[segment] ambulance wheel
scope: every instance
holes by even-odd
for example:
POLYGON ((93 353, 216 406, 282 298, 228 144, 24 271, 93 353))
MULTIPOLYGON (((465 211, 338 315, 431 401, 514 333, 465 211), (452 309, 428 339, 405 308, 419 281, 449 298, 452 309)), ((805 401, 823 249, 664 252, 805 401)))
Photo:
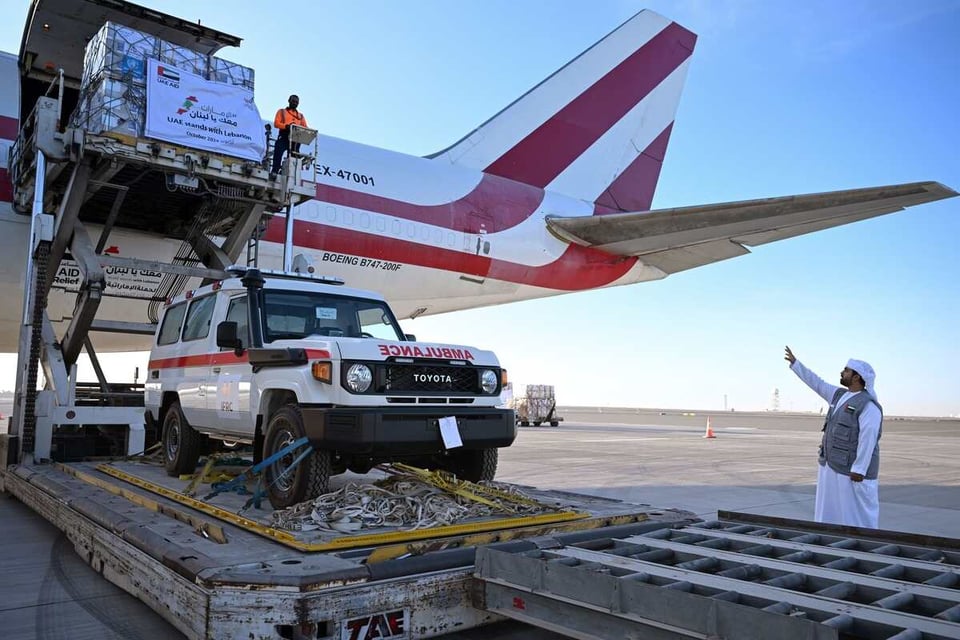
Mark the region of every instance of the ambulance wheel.
POLYGON ((498 462, 498 448, 475 450, 466 450, 458 452, 454 455, 452 470, 459 479, 475 482, 484 480, 488 481, 493 480, 496 473, 498 462))
POLYGON ((523 420, 521 421, 520 422, 520 426, 524 427, 529 426, 529 421, 523 420))
POLYGON ((179 401, 174 401, 168 408, 164 417, 162 431, 162 440, 165 468, 169 476, 176 476, 195 472, 200 457, 203 440, 203 436, 190 426, 183 415, 179 401))
POLYGON ((559 421, 550 421, 550 426, 553 427, 558 427, 559 425, 559 421))
MULTIPOLYGON (((271 505, 276 509, 281 509, 310 500, 326 492, 331 471, 331 457, 328 451, 314 451, 289 472, 285 473, 303 451, 301 448, 282 457, 266 467, 264 471, 264 481, 271 505)), ((289 404, 282 407, 271 416, 267 425, 264 438, 263 461, 306 435, 299 405, 289 404)))

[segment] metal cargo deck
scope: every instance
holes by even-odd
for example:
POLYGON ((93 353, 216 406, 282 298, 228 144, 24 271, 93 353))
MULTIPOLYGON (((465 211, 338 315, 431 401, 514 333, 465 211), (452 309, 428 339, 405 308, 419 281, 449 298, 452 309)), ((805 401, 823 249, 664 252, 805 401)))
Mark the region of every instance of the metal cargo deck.
POLYGON ((763 639, 768 638, 938 640, 960 637, 960 540, 837 526, 720 511, 719 520, 665 528, 631 536, 617 536, 512 553, 489 546, 477 550, 477 576, 484 584, 480 608, 576 638, 710 638, 763 639))
POLYGON ((200 510, 177 499, 186 481, 164 477, 162 469, 127 462, 104 464, 87 463, 9 467, 4 488, 64 531, 83 561, 146 603, 190 638, 278 637, 297 638, 350 638, 357 629, 382 624, 385 637, 429 638, 510 618, 575 638, 767 638, 941 640, 960 637, 960 540, 725 512, 716 521, 700 522, 686 512, 523 486, 526 495, 581 517, 558 522, 469 522, 429 532, 375 531, 358 536, 311 532, 291 533, 268 528, 270 508, 245 510, 240 522, 235 517, 246 496, 222 493, 200 510))
MULTIPOLYGON (((473 563, 477 546, 485 543, 509 551, 533 550, 544 541, 570 543, 613 535, 628 536, 694 521, 691 513, 605 499, 522 487, 529 497, 581 514, 579 518, 545 523, 505 522, 493 528, 490 522, 468 522, 448 531, 416 532, 406 541, 396 532, 380 532, 382 543, 352 544, 348 535, 329 539, 312 532, 296 535, 268 528, 269 509, 244 511, 242 522, 232 518, 248 496, 224 493, 209 502, 210 510, 199 510, 173 498, 187 482, 173 478, 163 479, 163 469, 129 462, 111 463, 126 479, 99 471, 97 462, 63 464, 22 465, 6 469, 5 489, 64 532, 84 561, 127 592, 134 594, 190 638, 282 637, 349 638, 351 626, 378 615, 404 628, 409 638, 427 638, 503 619, 500 615, 476 608, 473 563), (324 545, 329 551, 302 551, 296 545, 324 545)), ((333 483, 349 479, 338 475, 333 483)))

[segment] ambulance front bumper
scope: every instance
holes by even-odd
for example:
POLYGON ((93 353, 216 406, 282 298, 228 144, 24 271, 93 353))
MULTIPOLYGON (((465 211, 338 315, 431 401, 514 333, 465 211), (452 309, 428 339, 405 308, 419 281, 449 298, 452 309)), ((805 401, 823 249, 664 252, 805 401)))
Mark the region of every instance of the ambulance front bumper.
POLYGON ((439 428, 439 418, 455 417, 460 437, 466 449, 500 448, 510 446, 516 438, 517 432, 513 410, 481 407, 458 407, 454 410, 437 407, 402 407, 386 409, 378 407, 314 407, 301 405, 306 435, 315 448, 354 454, 384 455, 395 454, 409 455, 438 453, 446 450, 439 428))

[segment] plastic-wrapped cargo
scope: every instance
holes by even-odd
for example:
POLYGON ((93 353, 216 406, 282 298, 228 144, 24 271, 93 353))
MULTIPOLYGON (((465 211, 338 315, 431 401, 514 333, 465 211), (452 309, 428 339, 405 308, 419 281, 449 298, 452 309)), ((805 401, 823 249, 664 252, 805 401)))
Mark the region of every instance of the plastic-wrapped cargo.
POLYGON ((84 59, 84 69, 81 81, 82 87, 94 84, 105 76, 117 79, 124 79, 145 85, 146 62, 147 58, 160 58, 160 40, 155 37, 112 22, 106 22, 86 45, 84 59))
POLYGON ((548 399, 552 399, 554 396, 554 389, 552 385, 527 385, 525 389, 525 396, 529 398, 548 399))
POLYGON ((173 44, 113 22, 106 22, 86 45, 80 95, 77 108, 71 118, 71 125, 83 128, 92 133, 115 132, 139 137, 143 136, 146 117, 146 76, 147 60, 151 58, 181 70, 214 81, 254 91, 254 71, 250 68, 173 44))
POLYGON ((160 56, 161 42, 155 37, 115 23, 107 22, 89 41, 85 50, 80 96, 77 107, 71 119, 71 124, 94 133, 110 131, 136 136, 142 135, 146 112, 146 59, 160 56))
POLYGON ((159 43, 159 54, 158 58, 160 62, 173 66, 179 69, 199 76, 208 77, 208 56, 190 49, 161 40, 159 43))
POLYGON ((538 426, 544 423, 548 423, 552 426, 557 426, 563 418, 557 416, 554 385, 525 385, 521 396, 513 398, 511 405, 515 411, 517 420, 522 427, 531 424, 538 426))
POLYGON ((73 125, 94 133, 111 131, 132 136, 142 136, 146 113, 146 88, 124 79, 117 79, 105 76, 81 93, 81 98, 72 121, 73 125))
POLYGON ((254 70, 250 68, 216 57, 210 57, 209 62, 208 72, 206 76, 209 80, 235 86, 242 87, 252 92, 254 91, 254 70))

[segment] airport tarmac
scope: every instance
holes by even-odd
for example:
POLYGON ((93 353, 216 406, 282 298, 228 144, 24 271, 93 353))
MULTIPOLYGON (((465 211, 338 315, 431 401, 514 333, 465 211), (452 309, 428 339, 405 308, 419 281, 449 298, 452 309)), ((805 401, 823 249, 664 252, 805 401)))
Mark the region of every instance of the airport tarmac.
MULTIPOLYGON (((793 518, 812 519, 816 471, 816 452, 822 418, 811 414, 680 411, 651 409, 559 408, 564 421, 557 427, 522 427, 515 445, 501 451, 499 480, 693 511, 706 520, 722 509, 793 518), (703 439, 708 416, 716 438, 703 439)), ((57 639, 165 639, 183 637, 149 608, 106 581, 77 557, 70 542, 51 525, 6 494, 0 501, 0 562, 5 567, 0 584, 0 629, 8 640, 57 639)), ((887 417, 881 442, 880 528, 960 538, 960 420, 887 417)), ((447 636, 448 640, 561 638, 517 623, 507 623, 447 636)))
MULTIPOLYGON (((548 485, 552 488, 689 510, 708 520, 720 509, 812 520, 817 470, 816 458, 823 418, 814 414, 715 412, 689 412, 641 409, 559 409, 565 420, 560 427, 523 427, 513 447, 501 451, 499 479, 520 484, 548 485), (703 439, 708 416, 716 439, 703 439)), ((960 538, 960 420, 892 417, 885 419, 881 441, 880 493, 880 528, 960 538)))

